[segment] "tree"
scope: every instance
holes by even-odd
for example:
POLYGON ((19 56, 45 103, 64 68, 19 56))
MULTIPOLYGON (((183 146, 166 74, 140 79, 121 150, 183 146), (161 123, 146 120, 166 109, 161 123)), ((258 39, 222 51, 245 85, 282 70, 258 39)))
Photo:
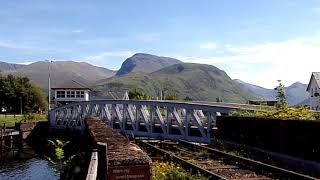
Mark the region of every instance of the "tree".
POLYGON ((128 93, 130 99, 139 100, 151 100, 152 98, 152 97, 148 95, 141 90, 134 89, 134 91, 129 91, 129 95, 128 93))
POLYGON ((179 100, 177 93, 173 92, 171 92, 169 93, 168 94, 166 97, 166 100, 179 100))
POLYGON ((217 97, 216 100, 216 102, 223 102, 223 98, 219 97, 217 97))
POLYGON ((187 96, 183 99, 186 101, 192 101, 193 99, 188 96, 187 96))
POLYGON ((47 102, 46 97, 43 91, 29 80, 27 77, 16 77, 12 75, 4 76, 0 76, 0 109, 5 108, 9 112, 15 113, 23 111, 27 113, 32 112, 36 112, 40 110, 45 110, 47 107, 47 102), (22 110, 21 108, 22 105, 22 110))
POLYGON ((284 108, 288 106, 287 99, 285 91, 285 88, 281 81, 282 80, 278 80, 279 85, 274 89, 277 91, 277 95, 276 97, 277 103, 276 107, 279 108, 284 108))

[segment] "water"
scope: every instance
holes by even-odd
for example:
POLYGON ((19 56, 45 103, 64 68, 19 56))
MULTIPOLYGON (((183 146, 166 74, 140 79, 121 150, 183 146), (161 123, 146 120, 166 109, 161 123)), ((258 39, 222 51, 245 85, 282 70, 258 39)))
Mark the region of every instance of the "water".
POLYGON ((15 161, 7 162, 0 167, 0 180, 21 180, 19 179, 28 180, 54 180, 59 179, 60 175, 60 173, 55 171, 55 166, 47 160, 36 157, 33 158, 28 160, 22 161, 15 161))
POLYGON ((28 144, 24 141, 17 140, 13 146, 20 149, 17 151, 11 151, 4 154, 0 154, 0 180, 45 180, 68 179, 85 179, 90 159, 92 148, 89 141, 86 136, 82 136, 74 133, 70 134, 64 133, 45 133, 41 134, 40 133, 31 139, 28 144), (57 147, 48 141, 49 140, 56 142, 58 139, 64 142, 68 142, 63 146, 64 152, 64 158, 58 160, 55 151, 57 147), (44 157, 50 157, 53 161, 58 163, 57 166, 44 157), (87 142, 89 143, 82 143, 87 142))

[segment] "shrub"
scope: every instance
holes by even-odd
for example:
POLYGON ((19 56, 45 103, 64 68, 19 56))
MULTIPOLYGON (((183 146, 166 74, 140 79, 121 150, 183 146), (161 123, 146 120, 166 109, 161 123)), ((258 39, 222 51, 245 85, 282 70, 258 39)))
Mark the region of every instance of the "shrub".
POLYGON ((33 113, 28 113, 30 114, 25 114, 23 120, 28 121, 40 121, 45 119, 44 115, 33 113))
POLYGON ((257 111, 239 110, 241 109, 232 112, 231 115, 232 116, 245 117, 251 117, 266 118, 285 119, 307 120, 319 120, 320 116, 319 113, 315 113, 304 107, 294 108, 286 106, 284 106, 280 108, 276 108, 278 109, 274 111, 257 111))
POLYGON ((186 171, 178 165, 175 164, 171 162, 172 163, 166 162, 162 162, 154 161, 152 167, 152 180, 205 180, 209 179, 205 177, 204 176, 199 174, 193 175, 190 173, 186 171))

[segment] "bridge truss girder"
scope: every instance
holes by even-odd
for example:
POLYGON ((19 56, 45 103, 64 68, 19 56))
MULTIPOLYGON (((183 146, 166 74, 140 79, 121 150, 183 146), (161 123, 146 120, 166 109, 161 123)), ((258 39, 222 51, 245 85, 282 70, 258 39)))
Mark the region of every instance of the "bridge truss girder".
POLYGON ((214 105, 181 102, 159 101, 143 101, 121 100, 97 100, 95 101, 89 101, 70 104, 54 109, 49 112, 50 128, 65 129, 84 130, 85 126, 84 119, 87 117, 98 117, 110 127, 116 129, 129 135, 151 137, 156 138, 173 139, 175 140, 180 139, 189 141, 210 143, 212 136, 212 130, 215 124, 216 115, 227 114, 235 108, 227 107, 222 107, 214 105))

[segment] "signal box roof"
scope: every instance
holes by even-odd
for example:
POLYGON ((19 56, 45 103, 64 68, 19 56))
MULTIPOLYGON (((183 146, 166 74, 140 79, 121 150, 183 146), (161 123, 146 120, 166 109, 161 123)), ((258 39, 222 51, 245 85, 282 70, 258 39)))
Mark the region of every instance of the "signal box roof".
POLYGON ((67 81, 61 84, 56 86, 57 87, 53 87, 50 89, 76 89, 81 90, 79 89, 84 90, 92 90, 88 87, 90 86, 85 85, 74 80, 70 80, 72 81, 67 81))

